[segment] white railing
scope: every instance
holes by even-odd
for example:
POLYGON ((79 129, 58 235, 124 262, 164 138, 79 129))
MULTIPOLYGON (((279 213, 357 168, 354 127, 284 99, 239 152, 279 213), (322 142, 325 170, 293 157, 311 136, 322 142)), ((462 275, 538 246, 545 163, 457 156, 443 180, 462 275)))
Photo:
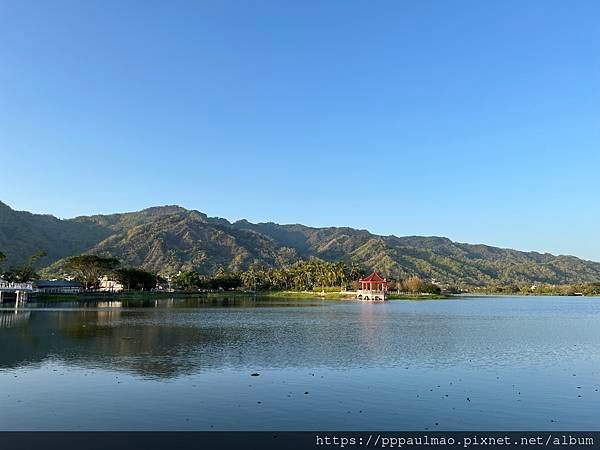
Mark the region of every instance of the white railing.
POLYGON ((356 293, 359 294, 365 295, 365 294, 369 295, 373 294, 374 295, 381 295, 388 292, 385 290, 378 290, 372 289, 374 290, 357 290, 356 293))
POLYGON ((9 282, 2 280, 0 280, 0 289, 13 290, 24 290, 31 291, 33 290, 33 286, 31 282, 25 283, 21 283, 9 282))
POLYGON ((387 290, 356 290, 356 296, 358 299, 373 300, 387 300, 387 290))

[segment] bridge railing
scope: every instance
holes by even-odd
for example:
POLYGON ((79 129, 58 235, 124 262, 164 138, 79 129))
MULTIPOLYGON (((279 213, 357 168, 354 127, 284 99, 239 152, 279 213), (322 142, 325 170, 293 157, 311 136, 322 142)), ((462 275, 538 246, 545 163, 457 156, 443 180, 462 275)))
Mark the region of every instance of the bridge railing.
POLYGON ((33 290, 33 286, 32 283, 20 283, 10 282, 2 280, 0 280, 0 289, 15 290, 25 290, 29 291, 33 290))

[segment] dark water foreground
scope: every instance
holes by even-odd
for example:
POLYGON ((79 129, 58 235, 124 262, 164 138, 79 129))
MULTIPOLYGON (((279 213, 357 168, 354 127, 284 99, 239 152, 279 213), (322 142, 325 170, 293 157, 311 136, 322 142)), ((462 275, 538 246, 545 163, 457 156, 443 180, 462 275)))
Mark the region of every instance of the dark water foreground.
POLYGON ((600 299, 582 298, 529 297, 525 298, 477 298, 418 302, 400 301, 374 304, 320 300, 169 300, 78 305, 68 304, 38 304, 17 312, 7 307, 0 311, 0 430, 308 430, 329 429, 452 430, 471 429, 600 430, 600 299))

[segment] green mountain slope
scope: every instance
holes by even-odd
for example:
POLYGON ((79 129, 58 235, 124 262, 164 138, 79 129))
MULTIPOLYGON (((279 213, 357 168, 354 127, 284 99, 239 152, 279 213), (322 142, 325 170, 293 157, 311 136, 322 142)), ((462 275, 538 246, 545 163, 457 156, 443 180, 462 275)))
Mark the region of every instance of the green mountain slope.
POLYGON ((61 220, 49 215, 32 214, 28 212, 15 211, 0 201, 0 250, 8 257, 5 266, 21 264, 25 262, 29 256, 41 250, 45 251, 49 256, 40 262, 52 261, 67 255, 77 254, 89 248, 109 235, 109 231, 91 222, 86 223, 67 220, 61 220))
POLYGON ((182 270, 194 270, 208 274, 220 267, 236 271, 257 264, 271 267, 289 264, 297 260, 314 257, 326 260, 356 261, 369 269, 376 270, 393 277, 415 275, 444 282, 468 285, 531 283, 547 283, 558 284, 600 281, 600 263, 582 260, 575 257, 517 251, 488 246, 457 243, 443 237, 402 237, 373 235, 367 231, 343 227, 313 228, 300 225, 281 225, 273 223, 253 224, 244 220, 233 223, 221 218, 209 218, 205 214, 175 206, 155 207, 132 213, 86 216, 63 220, 47 215, 38 215, 15 211, 0 202, 0 250, 9 257, 6 265, 19 264, 36 251, 43 250, 49 254, 42 262, 50 267, 47 273, 59 270, 61 259, 83 252, 114 256, 127 264, 162 273, 172 273, 182 270))

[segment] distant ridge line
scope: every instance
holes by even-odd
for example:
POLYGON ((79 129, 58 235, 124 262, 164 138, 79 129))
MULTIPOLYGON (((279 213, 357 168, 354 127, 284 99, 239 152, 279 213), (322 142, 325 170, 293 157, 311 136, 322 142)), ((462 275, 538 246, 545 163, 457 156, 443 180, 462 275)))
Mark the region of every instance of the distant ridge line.
POLYGON ((49 255, 41 262, 46 265, 45 274, 59 273, 64 258, 78 254, 91 253, 114 256, 126 264, 161 273, 175 273, 180 270, 194 270, 208 275, 220 267, 232 271, 244 270, 251 266, 277 267, 291 264, 301 259, 318 258, 322 260, 356 262, 368 270, 390 277, 415 275, 444 283, 477 286, 494 284, 507 285, 522 283, 570 284, 600 281, 600 263, 581 259, 574 256, 535 252, 526 252, 480 244, 457 243, 445 237, 431 236, 383 236, 348 227, 311 227, 300 224, 281 225, 274 222, 252 223, 244 219, 233 222, 175 205, 154 206, 138 211, 77 217, 69 219, 14 210, 0 201, 0 249, 8 258, 3 266, 22 264, 30 254, 43 250, 49 255))

